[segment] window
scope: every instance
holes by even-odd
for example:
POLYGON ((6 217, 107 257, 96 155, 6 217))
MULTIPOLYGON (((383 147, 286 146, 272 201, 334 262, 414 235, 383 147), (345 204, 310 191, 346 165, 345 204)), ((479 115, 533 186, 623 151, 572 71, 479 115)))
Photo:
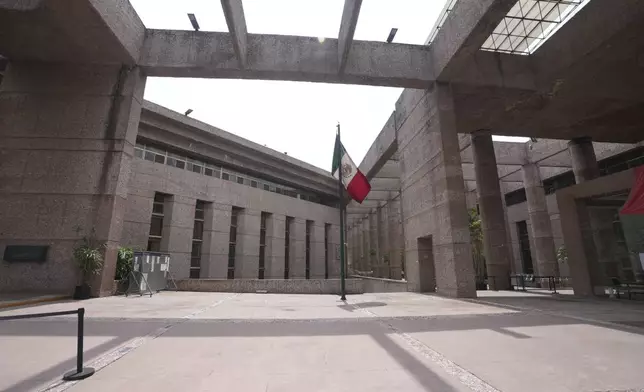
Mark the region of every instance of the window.
POLYGON ((294 218, 290 217, 286 217, 285 228, 285 260, 284 275, 284 279, 289 279, 290 272, 289 269, 290 265, 289 261, 290 257, 290 235, 292 223, 294 218))
POLYGON ((260 179, 250 177, 245 175, 237 174, 233 171, 222 172, 222 167, 218 167, 207 162, 191 158, 186 155, 177 154, 169 151, 164 147, 156 147, 151 145, 147 145, 137 142, 135 149, 135 156, 149 161, 166 165, 206 176, 220 178, 255 188, 263 189, 263 190, 306 200, 313 201, 317 203, 331 206, 333 203, 319 201, 317 197, 302 194, 299 190, 264 181, 260 179))
POLYGON ((159 193, 155 193, 153 201, 153 205, 147 250, 154 252, 159 252, 163 229, 164 210, 164 206, 166 195, 159 193))
POLYGON ((205 211, 205 201, 197 200, 195 208, 192 245, 190 269, 190 278, 194 278, 196 279, 200 278, 200 273, 201 259, 203 235, 203 231, 205 211))
POLYGON ((324 263, 325 275, 325 279, 329 279, 329 237, 331 224, 325 224, 324 251, 325 249, 324 263))
POLYGON ((511 192, 506 194, 505 196, 506 202, 506 206, 510 206, 522 203, 526 201, 527 200, 526 196, 525 189, 522 188, 511 192))
POLYGON ((259 261, 258 279, 265 279, 265 274, 266 242, 266 236, 267 222, 269 214, 265 212, 261 212, 260 235, 259 261))
POLYGON ((306 250, 305 257, 305 278, 310 280, 310 273, 311 265, 310 261, 311 257, 311 232, 313 228, 313 221, 306 220, 305 248, 306 250))
POLYGON ((234 279, 235 267, 236 240, 239 213, 241 209, 233 206, 231 216, 230 230, 229 243, 228 262, 228 266, 227 279, 234 279))

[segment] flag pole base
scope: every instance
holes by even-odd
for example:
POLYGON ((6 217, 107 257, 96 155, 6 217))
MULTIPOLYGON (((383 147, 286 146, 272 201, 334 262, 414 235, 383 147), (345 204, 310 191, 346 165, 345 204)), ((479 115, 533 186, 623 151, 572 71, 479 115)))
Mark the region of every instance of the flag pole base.
POLYGON ((95 369, 90 367, 84 367, 86 368, 82 368, 81 373, 76 370, 71 371, 64 374, 63 379, 63 380, 68 381, 75 381, 82 380, 91 376, 95 373, 95 369))

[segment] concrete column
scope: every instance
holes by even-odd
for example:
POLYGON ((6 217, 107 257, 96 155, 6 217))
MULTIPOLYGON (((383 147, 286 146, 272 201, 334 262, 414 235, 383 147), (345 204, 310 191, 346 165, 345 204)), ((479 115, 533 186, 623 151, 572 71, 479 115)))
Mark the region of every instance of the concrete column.
POLYGON ((357 271, 360 263, 361 253, 361 247, 360 228, 359 224, 361 223, 357 220, 354 222, 352 231, 353 233, 353 252, 354 254, 353 263, 351 267, 351 271, 357 271))
POLYGON ((0 90, 0 178, 0 245, 46 245, 50 247, 47 261, 41 264, 27 263, 5 264, 0 282, 0 290, 36 290, 71 294, 77 281, 77 270, 71 257, 73 248, 86 236, 93 236, 97 242, 105 244, 104 268, 91 287, 95 295, 111 295, 116 264, 116 255, 121 238, 132 156, 137 132, 146 78, 138 68, 128 69, 119 66, 79 65, 44 63, 11 63, 6 71, 0 90))
POLYGON ((339 225, 334 224, 330 226, 329 235, 329 279, 338 279, 340 276, 340 253, 339 249, 340 245, 340 230, 339 225))
POLYGON ((305 261, 305 248, 306 222, 304 219, 294 218, 290 234, 291 234, 291 251, 290 278, 299 279, 304 279, 306 266, 305 261))
POLYGON ((484 251, 486 259, 487 274, 489 278, 488 283, 493 290, 502 290, 510 288, 510 247, 508 241, 507 228, 503 206, 493 142, 491 135, 478 133, 471 136, 472 146, 479 204, 484 241, 484 251))
POLYGON ((246 209, 240 209, 238 217, 235 263, 235 279, 257 279, 259 271, 259 253, 260 235, 261 211, 246 209))
POLYGON ((377 212, 377 208, 375 208, 370 211, 368 218, 369 220, 369 234, 370 242, 369 257, 369 261, 374 278, 375 277, 379 276, 380 258, 378 238, 379 225, 377 212))
POLYGON ((206 278, 227 279, 227 274, 228 259, 230 236, 231 212, 231 206, 214 203, 206 203, 205 207, 204 224, 204 230, 201 260, 201 269, 200 274, 202 278, 206 278))
MULTIPOLYGON (((311 244, 310 267, 310 279, 325 279, 325 226, 324 222, 316 222, 313 223, 311 230, 311 239, 310 237, 311 244)), ((351 252, 348 253, 347 256, 349 256, 351 252)))
POLYGON ((170 271, 175 279, 189 278, 192 242, 193 234, 196 199, 175 195, 171 195, 166 197, 164 205, 164 215, 161 244, 160 245, 161 251, 169 253, 171 258, 170 271))
POLYGON ((267 244, 270 244, 270 254, 266 254, 267 260, 267 268, 266 279, 284 279, 285 255, 285 230, 286 218, 284 215, 276 214, 272 214, 270 220, 270 224, 267 228, 267 244))
MULTIPOLYGON (((505 197, 506 192, 505 190, 504 183, 500 182, 499 184, 501 192, 501 199, 503 207, 505 220, 506 224, 506 229, 507 243, 509 247, 509 254, 510 270, 511 274, 516 273, 516 264, 514 250, 514 245, 512 239, 511 228, 510 221, 508 217, 508 210, 505 197)), ((475 191, 473 195, 476 195, 475 191)))
POLYGON ((400 124, 397 133, 398 147, 400 155, 402 202, 405 243, 405 276, 408 282, 408 290, 421 291, 434 285, 439 294, 456 297, 476 297, 476 292, 470 242, 463 176, 453 99, 450 84, 434 83, 427 91, 405 90, 396 105, 395 123, 400 124), (435 282, 424 280, 428 276, 435 276, 435 282))
POLYGON ((363 221, 363 228, 362 232, 363 240, 363 255, 362 259, 361 272, 365 273, 371 271, 372 266, 371 263, 371 251, 372 247, 371 236, 371 220, 368 214, 363 221))
POLYGON ((548 211, 545 192, 543 186, 538 165, 533 163, 529 163, 522 166, 524 187, 526 193, 531 232, 533 240, 538 274, 542 276, 559 276, 559 271, 550 218, 548 211))
POLYGON ((378 215, 379 229, 378 238, 380 261, 381 266, 380 277, 389 278, 390 274, 390 264, 391 258, 390 254, 389 231, 388 206, 384 205, 378 207, 378 215))
MULTIPOLYGON (((611 284, 609 277, 619 274, 619 264, 614 261, 614 235, 612 231, 612 213, 584 206, 582 217, 584 232, 586 239, 585 244, 591 279, 594 286, 611 284), (605 234, 608 231, 610 235, 605 234)), ((600 172, 591 137, 580 137, 568 142, 576 184, 593 180, 600 177, 600 172)))
POLYGON ((389 200, 387 208, 389 246, 390 268, 390 274, 389 278, 398 280, 402 278, 403 256, 404 239, 400 211, 401 207, 399 198, 389 200))
POLYGON ((126 209, 124 216, 123 227, 120 245, 131 247, 135 249, 146 249, 148 241, 150 229, 154 195, 154 191, 148 190, 130 189, 128 193, 126 209))
POLYGON ((572 160, 572 165, 575 178, 577 184, 598 178, 600 174, 598 164, 593 146, 592 141, 589 137, 581 137, 569 141, 568 145, 572 160))

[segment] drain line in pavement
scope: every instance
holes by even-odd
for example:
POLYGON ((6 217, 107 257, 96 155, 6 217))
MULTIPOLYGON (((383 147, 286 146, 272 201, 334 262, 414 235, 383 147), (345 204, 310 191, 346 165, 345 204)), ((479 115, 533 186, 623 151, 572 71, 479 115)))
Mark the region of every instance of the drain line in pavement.
POLYGON ((417 352, 437 365, 448 374, 457 378, 460 382, 468 387, 472 390, 478 392, 501 392, 480 378, 448 359, 443 355, 389 323, 379 320, 380 316, 367 309, 358 306, 354 304, 349 304, 354 308, 377 319, 376 321, 397 336, 403 340, 412 348, 417 352))
MULTIPOLYGON (((165 333, 173 327, 182 324, 211 309, 218 306, 223 303, 238 296, 240 294, 234 294, 213 303, 188 315, 182 317, 176 321, 167 324, 144 336, 135 338, 128 341, 107 353, 100 356, 87 364, 87 366, 94 368, 97 373, 102 369, 126 355, 149 341, 157 338, 165 333)), ((66 390, 80 381, 74 381, 68 382, 61 379, 56 381, 40 391, 42 392, 61 392, 66 390)))

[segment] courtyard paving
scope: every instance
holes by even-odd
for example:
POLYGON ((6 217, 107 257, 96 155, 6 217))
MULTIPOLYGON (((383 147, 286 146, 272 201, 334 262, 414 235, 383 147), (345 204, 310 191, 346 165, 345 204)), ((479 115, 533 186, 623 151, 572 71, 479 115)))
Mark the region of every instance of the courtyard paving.
POLYGON ((166 292, 150 297, 116 297, 52 303, 1 311, 0 316, 86 308, 85 343, 86 364, 98 370, 91 378, 75 383, 61 382, 61 375, 75 366, 76 316, 0 322, 0 391, 241 391, 438 391, 442 392, 481 391, 644 391, 644 374, 641 370, 644 350, 644 305, 635 301, 581 300, 568 296, 514 293, 481 293, 478 300, 464 301, 411 293, 370 294, 351 296, 345 304, 335 296, 166 292))

